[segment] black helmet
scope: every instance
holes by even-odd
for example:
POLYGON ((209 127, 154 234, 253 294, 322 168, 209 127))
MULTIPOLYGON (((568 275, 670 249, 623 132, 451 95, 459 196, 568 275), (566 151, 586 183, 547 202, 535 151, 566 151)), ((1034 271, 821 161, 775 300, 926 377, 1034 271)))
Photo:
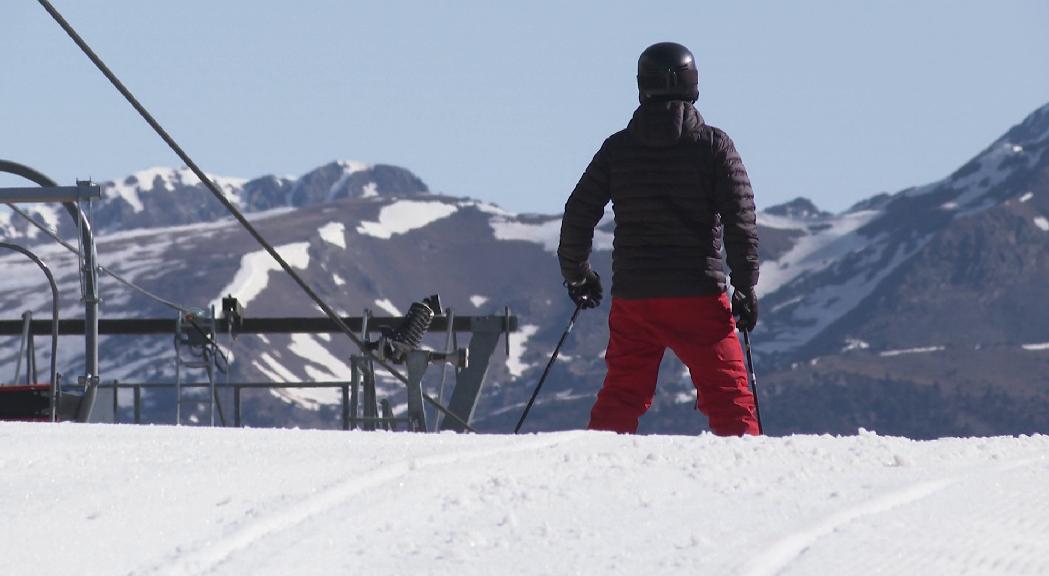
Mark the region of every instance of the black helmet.
POLYGON ((639 58, 637 79, 639 92, 639 98, 642 103, 653 101, 680 100, 696 101, 699 95, 698 82, 698 73, 693 55, 685 46, 671 42, 661 42, 653 45, 644 50, 639 58))

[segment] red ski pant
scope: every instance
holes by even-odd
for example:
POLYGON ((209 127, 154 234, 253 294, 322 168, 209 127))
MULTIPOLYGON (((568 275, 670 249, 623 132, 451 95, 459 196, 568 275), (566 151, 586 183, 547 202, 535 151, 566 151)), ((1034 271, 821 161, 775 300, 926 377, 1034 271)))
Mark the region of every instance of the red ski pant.
POLYGON ((591 413, 588 429, 636 433, 639 419, 651 405, 656 386, 659 367, 666 348, 670 348, 688 368, 697 393, 696 408, 707 416, 713 433, 720 435, 758 434, 753 395, 749 389, 745 365, 727 295, 723 293, 717 296, 684 297, 629 300, 613 298, 609 318, 610 338, 606 353, 607 375, 591 413))

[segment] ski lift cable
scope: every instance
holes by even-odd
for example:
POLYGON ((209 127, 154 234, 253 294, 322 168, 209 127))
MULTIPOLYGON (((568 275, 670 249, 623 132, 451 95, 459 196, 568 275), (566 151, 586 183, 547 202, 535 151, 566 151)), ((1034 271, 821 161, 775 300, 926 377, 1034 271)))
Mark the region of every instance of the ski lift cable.
MULTIPOLYGON (((218 187, 181 147, 116 76, 71 25, 48 0, 37 0, 40 4, 99 70, 157 134, 244 228, 266 251, 335 325, 365 354, 403 383, 408 384, 408 379, 385 360, 375 355, 338 315, 303 279, 276 250, 255 228, 232 202, 222 193, 218 187)), ((469 431, 476 432, 468 423, 428 395, 422 394, 425 400, 469 431)))
MULTIPOLYGON (((96 264, 99 271, 131 289, 138 292, 147 298, 178 311, 205 340, 207 344, 213 345, 218 356, 228 366, 230 361, 227 355, 222 349, 199 324, 192 319, 192 312, 189 308, 168 300, 124 278, 118 274, 100 264, 96 264)), ((47 235, 69 251, 79 256, 78 248, 62 238, 45 224, 37 220, 14 204, 6 203, 8 207, 24 219, 47 235)), ((442 392, 436 400, 440 402, 443 396, 442 392)), ((453 323, 449 321, 449 331, 451 331, 453 323)), ((442 386, 446 374, 442 373, 442 386)), ((231 351, 235 343, 231 342, 231 351)))
MULTIPOLYGON (((219 356, 224 362, 228 362, 226 355, 217 344, 192 317, 192 311, 187 307, 166 299, 126 279, 114 272, 99 264, 96 264, 96 269, 112 278, 118 282, 150 299, 175 310, 182 314, 194 329, 204 337, 207 343, 214 346, 219 356)), ((78 256, 78 260, 82 261, 80 250, 58 236, 53 230, 13 204, 7 203, 8 207, 67 249, 78 256)))
MULTIPOLYGON (((182 313, 190 312, 188 308, 160 296, 130 281, 101 265, 97 265, 97 269, 125 286, 138 292, 148 298, 182 313)), ((74 254, 80 257, 80 250, 59 236, 52 230, 15 205, 8 202, 7 206, 23 218, 74 254)))

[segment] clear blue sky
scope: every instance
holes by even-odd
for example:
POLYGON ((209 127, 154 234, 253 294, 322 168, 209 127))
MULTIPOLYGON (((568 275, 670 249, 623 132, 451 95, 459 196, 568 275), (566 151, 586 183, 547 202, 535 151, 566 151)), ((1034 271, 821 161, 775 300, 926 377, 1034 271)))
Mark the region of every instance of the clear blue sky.
MULTIPOLYGON (((840 210, 879 191, 893 191, 943 177, 1049 98, 1049 3, 1040 0, 964 1, 797 2, 445 1, 223 1, 54 0, 56 5, 207 171, 224 175, 298 174, 336 158, 406 166, 440 192, 489 200, 516 211, 556 213, 603 138, 625 125, 636 104, 634 77, 637 54, 650 43, 671 39, 689 46, 698 58, 702 94, 698 105, 708 122, 727 130, 740 148, 764 207, 804 194, 827 209, 840 210)), ((144 167, 179 163, 33 0, 8 1, 0 9, 0 156, 28 163, 65 182, 81 176, 112 180, 144 167)))

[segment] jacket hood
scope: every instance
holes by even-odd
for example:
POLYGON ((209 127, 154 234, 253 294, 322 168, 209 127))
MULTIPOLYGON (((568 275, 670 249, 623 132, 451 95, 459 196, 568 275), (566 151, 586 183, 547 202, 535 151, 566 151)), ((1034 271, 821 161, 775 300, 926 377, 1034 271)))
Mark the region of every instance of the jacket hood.
POLYGON ((689 134, 697 130, 704 124, 704 120, 692 103, 680 100, 643 103, 636 109, 627 129, 646 146, 661 147, 671 146, 679 141, 684 135, 689 134))

